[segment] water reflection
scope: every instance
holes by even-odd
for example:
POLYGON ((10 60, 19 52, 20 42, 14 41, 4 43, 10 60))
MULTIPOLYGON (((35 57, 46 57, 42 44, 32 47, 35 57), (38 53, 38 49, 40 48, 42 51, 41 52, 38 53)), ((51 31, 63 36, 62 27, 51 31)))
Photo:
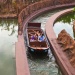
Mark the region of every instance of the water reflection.
POLYGON ((75 13, 74 12, 70 12, 72 13, 69 13, 60 17, 57 21, 57 22, 61 22, 65 23, 72 24, 72 23, 75 19, 75 13))
POLYGON ((17 29, 16 28, 17 24, 18 26, 17 19, 0 19, 0 26, 1 30, 0 28, 1 32, 3 30, 9 31, 10 32, 9 35, 13 35, 16 31, 17 29))
POLYGON ((18 24, 17 19, 0 19, 0 75, 16 75, 16 71, 15 58, 15 43, 17 40, 17 33, 18 25, 17 27, 18 24))
POLYGON ((73 22, 75 19, 75 13, 73 12, 71 13, 67 13, 69 14, 64 15, 58 19, 54 25, 54 30, 56 34, 57 37, 58 35, 59 34, 61 30, 65 29, 72 37, 73 39, 75 35, 73 31, 73 22))

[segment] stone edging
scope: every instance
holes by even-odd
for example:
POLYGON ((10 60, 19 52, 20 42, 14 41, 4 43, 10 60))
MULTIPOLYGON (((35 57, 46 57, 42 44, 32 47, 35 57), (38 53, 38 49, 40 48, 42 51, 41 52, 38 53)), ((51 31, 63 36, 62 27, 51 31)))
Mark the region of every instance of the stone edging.
POLYGON ((55 57, 57 62, 60 67, 61 70, 64 75, 75 75, 75 71, 74 73, 75 70, 72 66, 69 61, 64 54, 62 50, 58 45, 57 41, 55 40, 56 38, 55 31, 54 33, 53 26, 54 24, 57 19, 61 16, 68 13, 72 12, 73 9, 66 9, 68 10, 64 10, 62 11, 57 13, 50 17, 46 24, 46 33, 49 40, 52 51, 55 57), (66 63, 65 64, 65 62, 66 62, 66 63))

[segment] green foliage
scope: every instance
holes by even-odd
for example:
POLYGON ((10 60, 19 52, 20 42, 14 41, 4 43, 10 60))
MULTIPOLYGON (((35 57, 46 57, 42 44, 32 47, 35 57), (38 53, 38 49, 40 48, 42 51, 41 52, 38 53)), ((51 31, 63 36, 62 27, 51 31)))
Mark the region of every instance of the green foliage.
POLYGON ((57 20, 58 22, 62 21, 64 23, 68 23, 69 24, 75 20, 75 13, 73 12, 71 13, 67 13, 69 14, 64 15, 57 20))
POLYGON ((74 6, 73 11, 75 11, 75 7, 74 6))

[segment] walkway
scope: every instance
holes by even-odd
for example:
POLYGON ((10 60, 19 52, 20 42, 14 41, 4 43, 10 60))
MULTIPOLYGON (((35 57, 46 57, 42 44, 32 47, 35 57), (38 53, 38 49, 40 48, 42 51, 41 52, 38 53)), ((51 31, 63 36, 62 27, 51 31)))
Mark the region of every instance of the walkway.
POLYGON ((30 75, 29 69, 28 67, 27 56, 26 58, 27 54, 26 56, 26 50, 25 52, 26 49, 24 45, 24 42, 22 34, 21 36, 18 36, 18 40, 19 40, 16 44, 16 65, 17 75, 30 75))

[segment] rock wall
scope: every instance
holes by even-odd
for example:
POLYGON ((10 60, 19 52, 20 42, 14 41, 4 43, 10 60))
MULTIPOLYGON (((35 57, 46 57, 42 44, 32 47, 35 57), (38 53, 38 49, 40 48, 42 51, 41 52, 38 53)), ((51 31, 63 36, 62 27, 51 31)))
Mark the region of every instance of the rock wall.
POLYGON ((66 55, 68 58, 70 62, 73 66, 74 68, 75 66, 75 42, 73 38, 64 30, 62 30, 59 34, 57 39, 58 41, 58 42, 62 48, 64 52, 65 54, 66 52, 66 55))

